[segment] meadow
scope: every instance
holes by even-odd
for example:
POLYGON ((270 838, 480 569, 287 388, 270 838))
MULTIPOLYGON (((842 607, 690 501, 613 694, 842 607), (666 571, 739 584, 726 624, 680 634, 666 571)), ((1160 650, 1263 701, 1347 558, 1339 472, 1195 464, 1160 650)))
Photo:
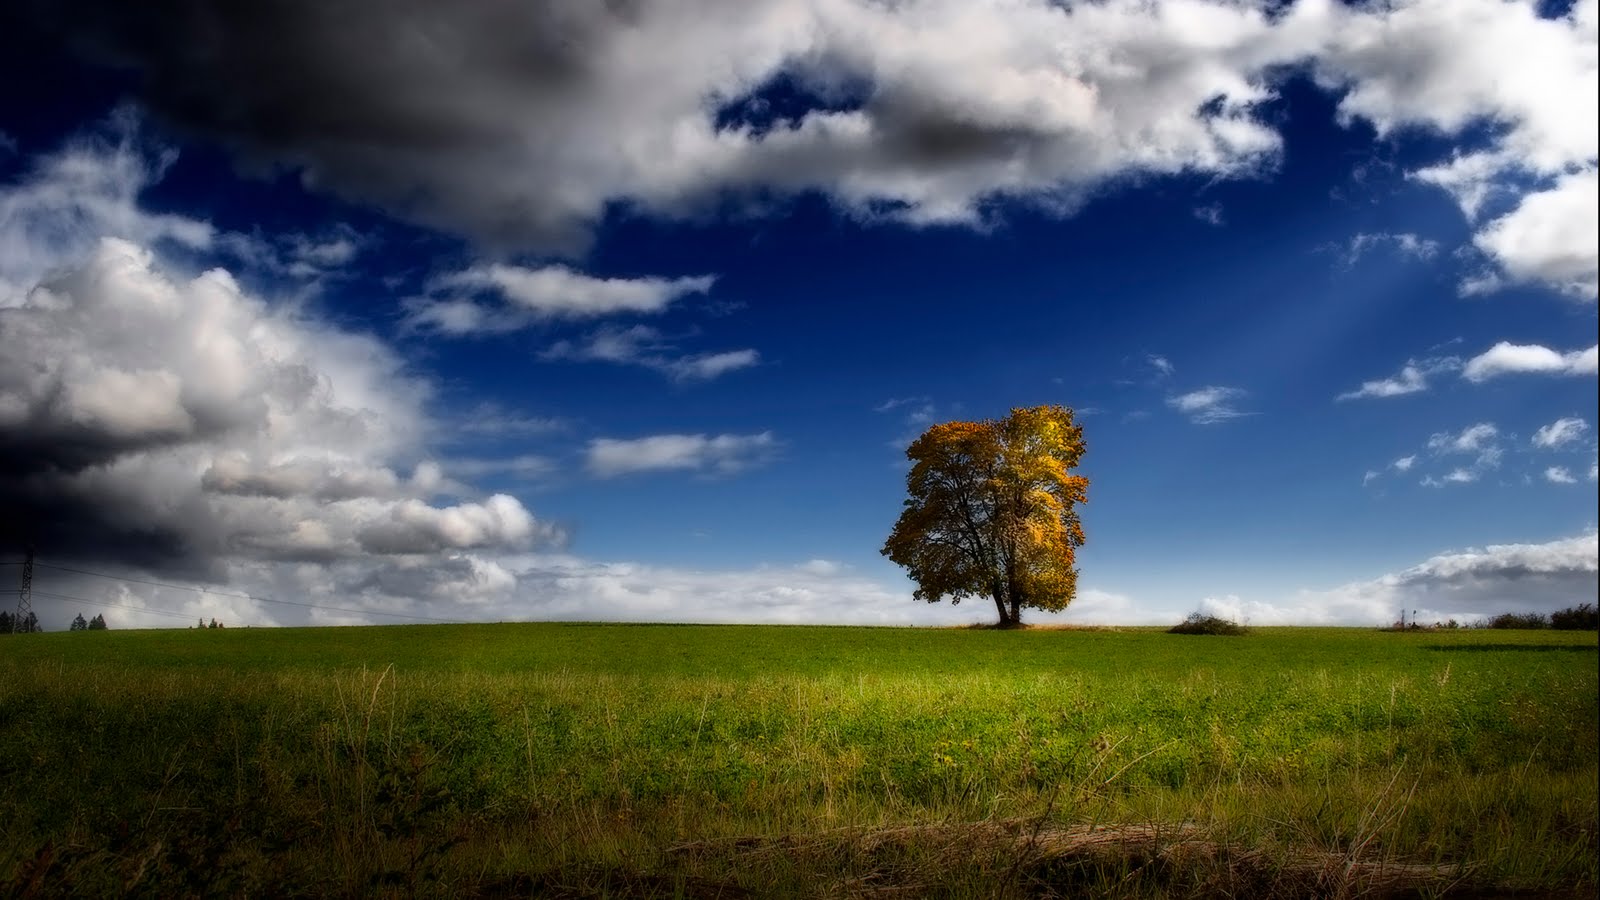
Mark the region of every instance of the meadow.
POLYGON ((1594 632, 1257 629, 1245 637, 1174 636, 1152 629, 1022 631, 795 627, 497 624, 308 629, 115 631, 3 636, 0 648, 0 894, 196 896, 933 896, 1593 896, 1597 878, 1597 782, 1600 778, 1600 676, 1594 632))

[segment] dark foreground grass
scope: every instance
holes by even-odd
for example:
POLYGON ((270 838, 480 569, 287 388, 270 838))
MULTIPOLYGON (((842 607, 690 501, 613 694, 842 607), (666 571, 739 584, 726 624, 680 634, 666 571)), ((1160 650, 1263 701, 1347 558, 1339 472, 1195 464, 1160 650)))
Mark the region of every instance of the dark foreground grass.
POLYGON ((682 626, 498 625, 343 629, 102 632, 0 638, 0 894, 639 896, 1279 896, 1432 895, 1514 891, 1590 895, 1597 882, 1597 766, 1600 762, 1600 675, 1592 632, 1387 633, 1334 629, 1257 629, 1244 638, 1180 637, 1153 631, 1014 631, 682 626))

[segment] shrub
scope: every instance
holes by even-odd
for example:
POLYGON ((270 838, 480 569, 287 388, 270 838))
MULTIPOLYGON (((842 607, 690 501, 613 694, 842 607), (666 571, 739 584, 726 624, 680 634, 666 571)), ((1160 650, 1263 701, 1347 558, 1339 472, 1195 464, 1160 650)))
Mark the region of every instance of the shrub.
POLYGON ((1555 629, 1568 630, 1600 630, 1600 611, 1591 603, 1585 603, 1553 613, 1550 617, 1550 626, 1555 629))
POLYGON ((1541 629, 1547 627, 1548 623, 1544 615, 1539 613, 1527 613, 1523 614, 1511 613, 1506 613, 1491 618, 1488 623, 1488 627, 1494 629, 1541 629))
POLYGON ((1249 629, 1232 620, 1196 612, 1190 614, 1183 622, 1170 629, 1168 633, 1198 635, 1226 635, 1235 636, 1247 634, 1249 629))

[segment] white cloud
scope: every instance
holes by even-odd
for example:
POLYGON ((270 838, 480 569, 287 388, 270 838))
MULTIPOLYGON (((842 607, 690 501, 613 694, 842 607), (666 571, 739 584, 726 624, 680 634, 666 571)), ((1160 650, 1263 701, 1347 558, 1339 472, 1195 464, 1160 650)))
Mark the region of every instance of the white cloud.
POLYGON ((591 473, 602 478, 651 471, 690 471, 729 474, 766 462, 776 450, 778 443, 770 431, 745 435, 666 434, 634 439, 597 438, 589 442, 586 454, 586 466, 591 473))
POLYGON ((77 263, 93 252, 103 236, 117 237, 145 246, 167 244, 194 249, 210 248, 217 231, 207 222, 179 215, 147 212, 138 202, 141 194, 159 179, 177 156, 167 149, 147 148, 139 133, 138 120, 130 110, 120 110, 98 131, 80 136, 56 152, 38 158, 15 184, 0 187, 0 308, 21 305, 34 285, 51 272, 77 263))
POLYGON ((248 271, 265 274, 277 278, 312 281, 338 274, 353 261, 370 242, 347 225, 337 225, 315 234, 295 233, 279 235, 245 234, 234 232, 219 234, 215 242, 216 249, 230 255, 248 271))
POLYGON ((1427 443, 1428 448, 1438 453, 1480 453, 1491 446, 1500 431, 1491 423, 1479 423, 1463 429, 1459 434, 1453 434, 1446 432, 1433 434, 1427 443))
POLYGON ((1238 410, 1235 404, 1247 394, 1244 390, 1230 387, 1210 386, 1167 398, 1167 405, 1185 415, 1195 424, 1214 424, 1252 414, 1238 410))
POLYGON ((601 362, 639 366, 660 372, 679 382, 708 381, 728 373, 760 364, 759 352, 752 349, 696 354, 678 354, 675 345, 658 330, 647 326, 637 325, 627 328, 601 328, 582 341, 565 340, 556 342, 540 354, 541 359, 552 361, 601 362))
POLYGON ((1391 465, 1394 469, 1402 473, 1410 470, 1415 463, 1417 458, 1414 454, 1396 459, 1391 465))
POLYGON ((1532 440, 1535 446, 1548 449, 1557 449, 1579 441, 1589 431, 1589 425, 1584 419, 1573 417, 1564 417, 1537 430, 1532 440))
POLYGON ((684 296, 707 293, 715 283, 715 276, 618 278, 597 278, 558 264, 535 269, 496 263, 479 265, 435 279, 427 296, 407 300, 407 322, 413 327, 453 335, 510 332, 542 321, 588 319, 621 314, 659 314, 684 296), (499 298, 499 305, 487 305, 472 297, 487 292, 499 298))
POLYGON ((1591 376, 1597 374, 1597 354, 1599 347, 1562 353, 1540 345, 1519 345, 1500 341, 1488 350, 1468 361, 1463 370, 1463 378, 1478 383, 1506 374, 1531 373, 1576 376, 1591 376))
POLYGON ((1439 373, 1459 370, 1463 364, 1457 357, 1433 357, 1421 360, 1409 360, 1395 376, 1363 382, 1358 389, 1338 395, 1335 399, 1340 402, 1354 399, 1373 398, 1387 398, 1423 392, 1429 388, 1429 377, 1439 373))
MULTIPOLYGON (((491 248, 579 251, 608 210, 681 218, 727 206, 770 212, 773 200, 815 192, 860 220, 988 225, 1007 199, 1066 215, 1099 190, 1155 176, 1256 177, 1274 168, 1282 150, 1278 124, 1262 111, 1285 81, 1308 69, 1337 100, 1343 123, 1368 122, 1383 136, 1419 129, 1472 143, 1409 174, 1449 190, 1472 219, 1495 197, 1509 197, 1518 208, 1481 229, 1475 241, 1506 276, 1594 296, 1594 174, 1597 122, 1595 2, 1580 0, 1566 16, 1543 18, 1533 0, 1409 0, 1353 6, 1321 0, 1276 4, 1219 0, 1115 0, 1067 5, 1046 0, 753 0, 731 7, 716 0, 687 0, 625 7, 382 3, 279 4, 270 16, 231 7, 202 14, 178 3, 161 6, 161 29, 135 28, 101 8, 75 13, 79 0, 61 0, 62 37, 140 70, 145 102, 174 120, 217 134, 251 160, 273 160, 301 169, 307 183, 383 206, 398 215, 475 236, 491 248), (363 53, 351 54, 338 38, 356 21, 364 31, 363 53), (791 103, 768 103, 781 85, 791 103)), ((1427 243, 1413 235, 1399 250, 1427 254, 1427 243)))
POLYGON ((723 374, 759 364, 759 353, 751 348, 741 350, 691 355, 672 360, 666 364, 665 371, 674 378, 681 381, 711 380, 723 374))
POLYGON ((0 503, 32 524, 42 554, 217 576, 255 563, 342 562, 374 569, 396 554, 423 555, 470 549, 508 550, 561 539, 558 530, 533 518, 515 498, 502 495, 441 508, 428 505, 428 497, 445 486, 437 464, 423 458, 431 424, 423 409, 431 393, 385 345, 286 308, 273 308, 246 293, 221 269, 184 282, 168 279, 151 252, 121 239, 105 239, 87 261, 40 283, 22 305, 0 309, 0 457, 9 476, 0 485, 0 503), (396 472, 402 460, 414 460, 410 477, 396 472))
POLYGON ((1576 483, 1576 479, 1572 475, 1567 468, 1559 466, 1552 466, 1545 469, 1543 473, 1546 480, 1553 483, 1562 484, 1571 484, 1576 483))
POLYGON ((1159 377, 1170 377, 1176 369, 1167 357, 1156 354, 1148 354, 1146 360, 1150 366, 1155 369, 1159 377))
MULTIPOLYGON (((1342 118, 1371 121, 1381 136, 1417 126, 1451 137, 1488 124, 1493 134, 1486 143, 1410 173, 1418 179, 1448 189, 1469 217, 1475 219, 1493 197, 1511 197, 1519 204, 1514 212, 1481 228, 1474 241, 1511 281, 1535 281, 1576 296, 1594 299, 1596 262, 1594 181, 1597 152, 1597 40, 1593 0, 1582 0, 1563 18, 1541 18, 1535 3, 1498 0, 1414 0, 1350 10, 1322 3, 1298 5, 1295 10, 1324 16, 1328 29, 1314 66, 1324 85, 1349 87, 1338 106, 1342 118), (1524 197, 1530 177, 1546 186, 1524 197)), ((1499 282, 1499 278, 1476 279, 1477 290, 1499 282)))
POLYGON ((1421 482, 1424 486, 1435 487, 1442 487, 1454 484, 1468 484, 1476 482, 1482 474, 1482 469, 1478 467, 1469 468, 1463 467, 1457 467, 1448 472, 1441 478, 1437 479, 1431 476, 1425 476, 1421 482))
POLYGON ((1468 427, 1457 433, 1442 432, 1433 434, 1427 442, 1427 449, 1436 456, 1471 455, 1476 457, 1469 466, 1456 466, 1441 477, 1426 476, 1420 481, 1423 485, 1433 487, 1475 483, 1483 475, 1499 466, 1505 452, 1498 442, 1500 431, 1491 423, 1479 423, 1468 427))
MULTIPOLYGON (((1600 275, 1600 175, 1592 168, 1560 177, 1550 188, 1525 195, 1512 211, 1488 223, 1474 236, 1474 243, 1504 271, 1504 281, 1545 284, 1575 299, 1595 302, 1600 275)), ((1480 293, 1499 285, 1500 279, 1472 281, 1464 293, 1480 293)))
POLYGON ((1435 241, 1422 238, 1413 233, 1378 233, 1358 233, 1341 252, 1343 264, 1347 267, 1353 266, 1364 256, 1380 248, 1387 247, 1395 254, 1401 257, 1427 261, 1437 254, 1440 245, 1435 241))
POLYGON ((1219 227, 1225 224, 1223 207, 1219 204, 1214 204, 1194 208, 1193 213, 1196 218, 1214 227, 1219 227))
POLYGON ((1368 469, 1365 473, 1362 480, 1362 486, 1364 487, 1381 477, 1381 473, 1375 470, 1368 469))
POLYGON ((907 406, 913 406, 919 409, 925 409, 931 407, 931 398, 923 395, 909 397, 891 398, 873 408, 874 412, 883 413, 907 406))

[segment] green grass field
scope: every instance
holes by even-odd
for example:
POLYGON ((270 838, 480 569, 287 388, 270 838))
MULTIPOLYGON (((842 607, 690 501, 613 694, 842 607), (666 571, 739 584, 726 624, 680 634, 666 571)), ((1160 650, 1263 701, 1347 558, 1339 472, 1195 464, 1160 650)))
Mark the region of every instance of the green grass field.
POLYGON ((1591 895, 1597 883, 1597 780, 1600 776, 1600 687, 1595 633, 1474 631, 1399 634, 1347 629, 1258 629, 1246 637, 1184 637, 1152 630, 1026 631, 528 624, 319 629, 54 633, 0 639, 0 894, 639 896, 896 896, 1483 895, 1485 891, 1591 895))

